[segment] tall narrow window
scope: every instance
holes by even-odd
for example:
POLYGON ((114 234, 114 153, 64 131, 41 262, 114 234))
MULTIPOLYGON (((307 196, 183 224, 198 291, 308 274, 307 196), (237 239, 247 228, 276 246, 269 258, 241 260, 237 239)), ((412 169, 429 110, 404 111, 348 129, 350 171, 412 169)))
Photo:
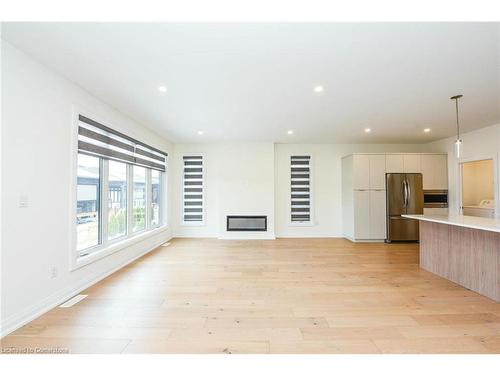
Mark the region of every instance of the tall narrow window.
POLYGON ((127 164, 110 160, 108 170, 108 239, 111 240, 127 235, 127 164))
POLYGON ((77 211, 76 215, 77 229, 77 250, 79 251, 99 245, 101 242, 101 224, 100 211, 101 189, 100 179, 102 162, 100 158, 82 154, 78 154, 77 179, 77 211))
POLYGON ((150 213, 151 221, 151 227, 157 227, 160 223, 160 213, 161 191, 161 173, 157 170, 151 170, 151 215, 150 213))
POLYGON ((311 158, 310 156, 291 156, 290 160, 291 176, 291 210, 290 215, 292 223, 311 223, 311 187, 310 183, 311 179, 311 168, 310 164, 311 158))
POLYGON ((183 221, 186 223, 203 223, 203 197, 204 193, 203 188, 203 156, 183 156, 183 221))
POLYGON ((136 166, 134 164, 133 169, 133 221, 132 223, 133 227, 132 231, 137 232, 145 229, 146 227, 146 169, 142 167, 136 166))

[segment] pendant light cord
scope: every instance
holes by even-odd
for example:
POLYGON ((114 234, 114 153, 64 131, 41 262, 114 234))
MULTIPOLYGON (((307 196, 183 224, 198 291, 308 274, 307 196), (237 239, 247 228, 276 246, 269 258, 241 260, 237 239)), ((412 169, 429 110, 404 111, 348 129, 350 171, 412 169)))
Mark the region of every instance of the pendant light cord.
POLYGON ((457 131, 457 140, 461 139, 460 138, 460 134, 459 121, 459 115, 458 102, 458 98, 455 99, 456 103, 456 115, 457 131))

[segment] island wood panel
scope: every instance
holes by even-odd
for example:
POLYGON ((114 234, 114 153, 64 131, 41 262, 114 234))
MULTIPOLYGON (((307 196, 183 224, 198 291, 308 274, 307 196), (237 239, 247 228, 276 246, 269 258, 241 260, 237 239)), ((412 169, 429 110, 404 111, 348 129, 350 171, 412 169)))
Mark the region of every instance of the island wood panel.
POLYGON ((500 234, 495 232, 487 231, 431 222, 421 221, 420 226, 420 266, 427 270, 495 300, 500 302, 500 234))

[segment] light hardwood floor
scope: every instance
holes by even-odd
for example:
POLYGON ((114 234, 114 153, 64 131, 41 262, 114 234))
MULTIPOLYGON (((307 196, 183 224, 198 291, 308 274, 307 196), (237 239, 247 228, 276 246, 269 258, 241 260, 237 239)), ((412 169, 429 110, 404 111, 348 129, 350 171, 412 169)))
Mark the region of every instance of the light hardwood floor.
POLYGON ((169 247, 161 247, 83 292, 89 297, 71 308, 56 308, 1 340, 3 348, 63 348, 72 353, 401 353, 500 353, 500 304, 423 270, 418 267, 418 244, 354 244, 342 239, 281 239, 273 241, 236 241, 205 239, 173 239, 169 247))

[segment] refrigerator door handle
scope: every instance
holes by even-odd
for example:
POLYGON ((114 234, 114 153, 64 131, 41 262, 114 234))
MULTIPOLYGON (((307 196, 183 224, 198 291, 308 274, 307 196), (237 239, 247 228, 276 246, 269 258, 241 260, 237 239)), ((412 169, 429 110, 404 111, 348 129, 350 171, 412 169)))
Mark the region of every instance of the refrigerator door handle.
POLYGON ((406 179, 403 182, 404 200, 404 207, 407 208, 408 206, 408 201, 409 203, 408 196, 408 183, 406 179))
POLYGON ((403 200, 403 206, 406 207, 406 187, 405 180, 403 180, 402 183, 403 200))
POLYGON ((409 183, 407 181, 407 206, 406 204, 407 208, 409 204, 411 199, 411 188, 409 183))

